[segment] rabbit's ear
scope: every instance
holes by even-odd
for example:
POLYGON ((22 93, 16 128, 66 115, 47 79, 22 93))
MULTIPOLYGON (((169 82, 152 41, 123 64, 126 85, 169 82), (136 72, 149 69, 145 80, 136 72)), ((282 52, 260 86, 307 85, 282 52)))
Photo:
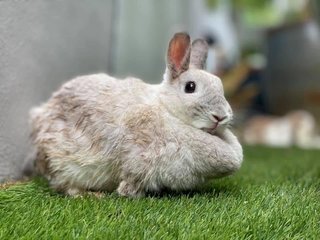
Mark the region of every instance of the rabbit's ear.
POLYGON ((176 33, 170 41, 167 54, 167 67, 170 72, 171 78, 174 79, 178 77, 181 73, 187 70, 188 70, 190 61, 190 50, 191 52, 190 36, 186 33, 176 33))
POLYGON ((206 64, 208 49, 208 45, 206 41, 202 39, 198 39, 193 41, 191 51, 191 55, 190 66, 199 69, 204 69, 206 64))

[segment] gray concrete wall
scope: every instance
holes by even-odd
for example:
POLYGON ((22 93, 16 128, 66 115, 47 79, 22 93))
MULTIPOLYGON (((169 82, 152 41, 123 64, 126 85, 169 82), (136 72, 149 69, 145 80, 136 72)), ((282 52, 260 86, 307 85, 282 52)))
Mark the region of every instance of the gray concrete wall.
POLYGON ((190 31, 189 16, 189 1, 185 0, 133 0, 118 0, 118 7, 119 10, 117 16, 116 31, 115 33, 117 45, 115 47, 115 74, 122 76, 133 75, 142 78, 146 81, 153 83, 161 82, 165 67, 165 59, 168 41, 176 31, 190 31))
POLYGON ((27 118, 29 109, 47 99, 50 95, 63 81, 77 75, 101 71, 109 71, 110 59, 112 1, 95 0, 91 1, 82 0, 54 1, 44 1, 40 0, 30 1, 22 1, 1 0, 0 5, 0 135, 0 181, 9 178, 16 178, 20 176, 24 158, 27 152, 28 132, 27 118))

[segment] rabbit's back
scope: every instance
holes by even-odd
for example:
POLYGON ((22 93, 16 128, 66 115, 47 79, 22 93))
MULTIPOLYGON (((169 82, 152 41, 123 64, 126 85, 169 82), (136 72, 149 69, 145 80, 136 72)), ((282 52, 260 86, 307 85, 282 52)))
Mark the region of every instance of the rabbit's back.
MULTIPOLYGON (((150 86, 137 79, 132 78, 123 80, 118 80, 107 75, 103 74, 97 74, 76 78, 66 83, 56 92, 53 95, 49 101, 39 107, 32 109, 31 114, 32 140, 35 145, 37 154, 36 159, 36 167, 39 172, 47 177, 54 186, 54 181, 66 180, 80 183, 84 185, 89 184, 88 188, 95 188, 100 189, 104 186, 111 188, 114 184, 111 183, 105 184, 106 179, 111 179, 115 183, 119 177, 116 169, 120 163, 115 159, 122 159, 118 156, 123 153, 126 130, 122 124, 125 113, 136 106, 144 104, 144 98, 137 97, 143 95, 136 92, 145 91, 150 86), (94 179, 95 183, 86 180, 88 179, 94 179), (110 168, 110 172, 105 170, 110 168)), ((61 186, 61 181, 55 184, 61 186)))

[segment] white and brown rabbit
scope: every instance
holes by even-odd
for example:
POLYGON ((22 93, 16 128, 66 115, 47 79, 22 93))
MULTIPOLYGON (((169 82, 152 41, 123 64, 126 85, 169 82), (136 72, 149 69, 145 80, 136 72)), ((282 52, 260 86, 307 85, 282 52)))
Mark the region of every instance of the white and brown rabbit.
POLYGON ((275 147, 288 147, 295 146, 306 149, 312 149, 310 148, 320 149, 320 136, 317 135, 317 130, 316 119, 312 114, 305 110, 296 110, 287 113, 286 115, 279 117, 267 115, 265 116, 254 116, 248 120, 244 127, 243 136, 243 141, 249 145, 263 145, 275 147))
POLYGON ((237 139, 227 127, 232 118, 232 111, 224 96, 221 79, 202 70, 205 64, 208 49, 205 41, 198 39, 191 44, 189 35, 185 33, 177 33, 170 41, 167 54, 167 66, 163 82, 158 85, 149 85, 136 78, 128 78, 119 80, 105 74, 97 74, 78 77, 66 83, 53 95, 49 101, 31 111, 32 140, 36 149, 36 170, 48 179, 52 188, 69 195, 80 195, 88 191, 117 191, 120 195, 132 197, 142 196, 147 192, 157 192, 164 188, 179 190, 191 189, 210 179, 229 175, 239 169, 243 158, 242 148, 237 139))

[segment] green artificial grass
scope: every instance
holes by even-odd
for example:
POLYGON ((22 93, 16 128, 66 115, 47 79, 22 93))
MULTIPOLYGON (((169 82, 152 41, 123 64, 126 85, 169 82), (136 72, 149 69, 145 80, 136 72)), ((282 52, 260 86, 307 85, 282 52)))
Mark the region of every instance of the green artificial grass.
POLYGON ((10 186, 2 186, 0 190, 0 239, 320 239, 320 151, 307 151, 296 149, 271 149, 260 147, 246 147, 245 152, 245 161, 240 171, 233 176, 213 181, 198 191, 189 192, 180 194, 174 193, 166 193, 161 196, 150 196, 140 199, 129 199, 120 197, 113 193, 99 199, 93 196, 87 196, 83 198, 76 198, 64 197, 49 190, 46 182, 40 179, 35 179, 29 182, 17 184, 10 186))

